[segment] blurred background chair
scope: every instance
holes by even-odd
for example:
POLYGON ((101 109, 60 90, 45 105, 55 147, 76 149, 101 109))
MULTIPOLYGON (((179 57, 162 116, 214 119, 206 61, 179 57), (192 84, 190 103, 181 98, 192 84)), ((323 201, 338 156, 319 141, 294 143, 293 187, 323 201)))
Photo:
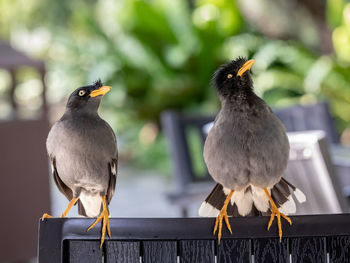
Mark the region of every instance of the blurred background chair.
POLYGON ((328 103, 324 102, 320 102, 310 105, 298 105, 282 109, 273 110, 277 116, 284 124, 286 128, 287 132, 295 131, 318 130, 323 130, 327 139, 329 143, 335 144, 339 143, 339 137, 337 132, 335 128, 334 121, 330 113, 329 107, 328 103))
POLYGON ((339 145, 339 136, 336 130, 334 120, 330 112, 328 103, 324 102, 319 102, 315 104, 306 106, 302 105, 298 105, 284 109, 280 109, 273 111, 284 124, 288 132, 314 130, 321 130, 325 132, 325 137, 327 140, 328 146, 325 145, 331 153, 331 159, 334 167, 334 171, 338 178, 340 183, 343 186, 341 190, 345 196, 350 197, 350 148, 339 145))
POLYGON ((343 188, 335 171, 328 149, 328 145, 326 133, 320 130, 310 130, 312 131, 288 132, 288 136, 290 144, 290 156, 288 166, 284 176, 287 180, 302 190, 307 195, 307 202, 300 204, 296 201, 297 209, 297 214, 319 214, 344 213, 349 212, 349 205, 347 197, 343 193, 343 188))
MULTIPOLYGON (((173 166, 173 172, 175 184, 175 191, 167 196, 171 202, 178 205, 181 209, 183 217, 188 215, 187 207, 191 202, 205 199, 207 194, 212 190, 214 183, 206 169, 199 172, 196 171, 194 167, 193 157, 189 142, 190 132, 199 138, 200 146, 200 150, 201 152, 206 138, 206 134, 203 127, 214 120, 214 116, 189 116, 173 111, 166 111, 161 116, 162 127, 167 138, 168 138, 173 166)), ((204 165, 204 160, 199 161, 204 165)))
POLYGON ((50 211, 49 181, 48 172, 48 163, 45 145, 45 139, 47 135, 49 127, 49 123, 47 117, 47 109, 45 93, 46 89, 44 81, 45 73, 45 66, 43 62, 32 59, 14 49, 8 44, 0 42, 0 68, 9 71, 11 78, 11 86, 8 96, 11 106, 11 113, 7 118, 0 121, 0 166, 1 170, 0 175, 0 205, 2 213, 0 219, 0 232, 2 237, 0 240, 0 262, 23 262, 36 256, 37 244, 37 223, 40 216, 44 211, 50 211), (16 71, 20 68, 25 66, 33 68, 39 72, 42 80, 41 107, 37 119, 23 119, 20 115, 20 109, 17 104, 15 97, 15 93, 17 86, 16 71))
MULTIPOLYGON (((180 207, 184 216, 188 215, 187 208, 190 200, 198 202, 204 200, 209 193, 214 184, 206 169, 201 173, 196 172, 194 168, 194 157, 191 153, 191 146, 188 142, 189 129, 194 129, 202 142, 200 152, 202 152, 206 135, 204 126, 214 120, 214 116, 190 116, 174 111, 167 111, 162 114, 161 121, 165 134, 169 141, 170 150, 173 164, 173 173, 176 187, 173 193, 168 195, 169 200, 180 207)), ((350 189, 350 157, 346 157, 350 154, 350 150, 338 144, 339 139, 334 126, 333 120, 326 102, 320 102, 315 104, 306 106, 299 105, 283 109, 279 109, 274 111, 285 125, 288 132, 316 130, 322 130, 324 138, 318 137, 317 142, 322 150, 321 156, 322 162, 325 166, 324 172, 331 178, 335 178, 328 182, 329 189, 336 189, 338 202, 342 204, 338 211, 346 211, 346 203, 343 199, 343 195, 350 189), (331 158, 328 157, 329 146, 326 141, 330 142, 331 158)), ((310 168, 315 162, 300 160, 290 160, 291 166, 287 173, 293 178, 299 175, 290 172, 305 168, 302 175, 310 173, 318 173, 318 167, 310 168), (308 163, 309 167, 306 171, 304 164, 308 163)), ((304 212, 316 213, 329 212, 336 212, 329 209, 318 209, 316 205, 312 211, 310 207, 304 212)), ((318 174, 313 174, 316 178, 313 184, 318 180, 318 174)), ((303 146, 307 148, 307 140, 303 146)), ((200 162, 204 163, 203 158, 200 162)))

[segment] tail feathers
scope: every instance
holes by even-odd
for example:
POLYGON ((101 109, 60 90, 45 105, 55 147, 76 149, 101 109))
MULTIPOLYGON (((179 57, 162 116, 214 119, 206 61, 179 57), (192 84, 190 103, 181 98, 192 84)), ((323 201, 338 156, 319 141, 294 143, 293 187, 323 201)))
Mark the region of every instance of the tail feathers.
POLYGON ((300 189, 296 188, 293 193, 294 193, 294 195, 298 201, 300 203, 304 203, 306 201, 306 197, 305 195, 300 189))
POLYGON ((250 188, 246 188, 248 189, 240 191, 235 191, 231 199, 231 205, 234 204, 237 206, 238 212, 240 215, 245 216, 249 214, 251 212, 253 203, 252 194, 250 188))
POLYGON ((292 214, 296 212, 296 206, 290 190, 288 184, 286 184, 282 179, 276 184, 275 184, 271 190, 271 196, 277 206, 282 213, 287 214, 292 214))
POLYGON ((304 203, 306 201, 306 197, 304 193, 299 189, 297 188, 285 179, 283 178, 281 178, 281 181, 284 181, 289 187, 293 189, 293 193, 296 198, 297 199, 299 203, 304 203))
POLYGON ((199 209, 199 216, 206 217, 217 217, 219 215, 220 211, 220 210, 216 208, 209 203, 205 201, 201 204, 201 205, 199 209))
POLYGON ((287 214, 292 214, 296 212, 296 205, 294 200, 291 195, 290 197, 289 195, 289 197, 286 202, 285 202, 280 206, 279 211, 284 214, 289 215, 287 214))
MULTIPOLYGON (((229 189, 225 188, 220 184, 217 184, 212 191, 201 205, 199 209, 199 216, 206 217, 217 217, 219 214, 230 191, 229 189)), ((241 216, 256 216, 261 214, 256 208, 249 197, 252 194, 245 195, 243 190, 242 194, 237 191, 233 195, 229 203, 227 208, 227 212, 228 216, 232 216, 236 217, 241 216)))
MULTIPOLYGON (((263 189, 252 185, 241 191, 235 191, 227 208, 227 212, 228 216, 251 216, 266 215, 271 206, 268 198, 263 189)), ((268 189, 273 200, 279 209, 279 211, 285 214, 291 214, 296 212, 296 205, 292 196, 292 192, 299 202, 304 202, 306 199, 305 195, 297 188, 295 187, 283 178, 270 189, 268 189), (293 192, 289 189, 292 188, 293 192)), ((217 184, 212 191, 201 205, 199 209, 199 216, 208 217, 217 217, 219 214, 227 197, 230 192, 230 189, 228 189, 219 184, 217 184)))
MULTIPOLYGON (((201 205, 199 209, 199 216, 206 217, 217 217, 222 207, 227 196, 223 191, 223 189, 222 185, 218 184, 216 184, 216 185, 208 196, 205 200, 201 205)), ((228 206, 228 210, 230 209, 228 206)))

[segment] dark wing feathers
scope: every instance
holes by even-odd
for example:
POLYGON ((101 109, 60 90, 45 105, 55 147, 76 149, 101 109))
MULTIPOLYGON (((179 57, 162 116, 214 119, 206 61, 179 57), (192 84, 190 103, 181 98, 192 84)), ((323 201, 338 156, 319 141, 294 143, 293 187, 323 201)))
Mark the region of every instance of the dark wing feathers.
POLYGON ((68 200, 71 200, 73 197, 73 193, 71 189, 65 184, 64 183, 60 178, 57 171, 56 165, 56 161, 54 157, 50 156, 50 160, 52 167, 52 172, 54 179, 55 182, 57 186, 61 193, 65 195, 68 200))
POLYGON ((109 204, 114 194, 115 190, 117 176, 118 164, 118 156, 116 156, 116 158, 112 160, 109 164, 110 174, 110 178, 107 191, 107 198, 108 204, 109 204))

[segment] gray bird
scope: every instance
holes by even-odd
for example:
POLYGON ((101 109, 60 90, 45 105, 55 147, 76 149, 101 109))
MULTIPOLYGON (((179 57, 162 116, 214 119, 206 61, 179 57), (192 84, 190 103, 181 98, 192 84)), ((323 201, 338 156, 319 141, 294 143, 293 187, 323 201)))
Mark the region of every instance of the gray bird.
POLYGON ((203 155, 209 172, 217 184, 208 197, 202 204, 199 210, 199 216, 217 217, 214 229, 214 235, 218 228, 218 238, 220 243, 223 218, 229 230, 232 234, 228 216, 240 216, 264 214, 271 208, 271 216, 268 226, 269 230, 276 214, 278 222, 279 236, 282 237, 281 216, 291 224, 291 220, 285 214, 296 212, 296 207, 290 189, 291 187, 297 199, 301 202, 306 201, 305 196, 301 191, 285 180, 282 176, 287 166, 289 155, 289 142, 283 125, 265 102, 254 93, 252 79, 250 75, 250 70, 255 60, 246 61, 243 57, 224 65, 214 73, 213 83, 216 88, 221 104, 221 109, 217 116, 205 142, 203 155))
MULTIPOLYGON (((52 167, 52 171, 55 182, 61 193, 65 195, 70 202, 67 208, 60 217, 65 217, 71 208, 78 202, 78 212, 80 216, 89 217, 98 217, 88 230, 92 229, 103 218, 101 241, 101 247, 104 241, 106 230, 109 236, 111 236, 108 217, 109 215, 108 206, 114 193, 116 184, 118 155, 116 138, 112 129, 107 122, 100 118, 97 112, 102 96, 109 92, 112 87, 104 86, 99 80, 92 85, 84 86, 75 90, 69 97, 64 115, 54 124, 49 133, 46 144, 48 153, 52 167)), ((41 219, 53 217, 45 213, 41 219)))

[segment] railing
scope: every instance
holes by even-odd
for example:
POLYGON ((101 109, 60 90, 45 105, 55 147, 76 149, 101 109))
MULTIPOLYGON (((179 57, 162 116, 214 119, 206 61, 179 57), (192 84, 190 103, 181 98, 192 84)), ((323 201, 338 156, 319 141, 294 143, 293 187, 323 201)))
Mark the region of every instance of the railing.
POLYGON ((48 219, 40 221, 39 234, 39 263, 46 263, 67 262, 71 263, 82 262, 86 263, 93 262, 163 262, 219 262, 312 262, 350 262, 350 214, 342 214, 338 215, 326 215, 292 216, 293 225, 289 226, 288 222, 282 222, 283 232, 283 238, 280 244, 275 221, 269 232, 266 229, 269 217, 230 218, 233 235, 229 234, 224 225, 223 230, 223 237, 219 246, 216 238, 212 233, 215 218, 122 218, 111 218, 110 223, 112 238, 107 238, 102 248, 99 247, 100 230, 98 226, 88 232, 85 231, 94 220, 77 218, 67 219, 48 219))

